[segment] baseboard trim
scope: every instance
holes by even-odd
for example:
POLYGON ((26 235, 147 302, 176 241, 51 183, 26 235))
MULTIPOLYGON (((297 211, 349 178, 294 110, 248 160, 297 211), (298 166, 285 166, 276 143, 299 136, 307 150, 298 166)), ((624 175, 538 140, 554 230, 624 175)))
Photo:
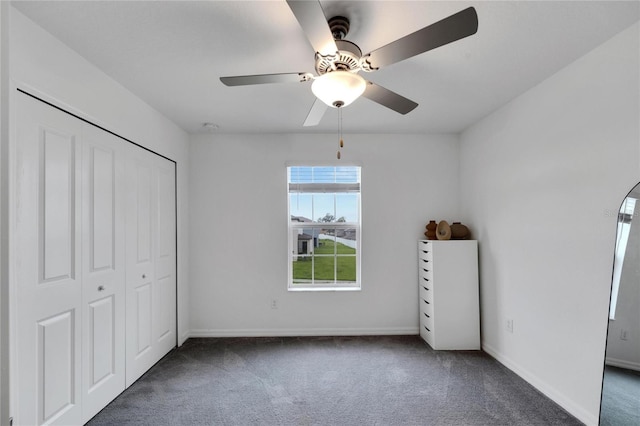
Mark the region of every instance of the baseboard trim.
POLYGON ((608 365, 621 368, 633 370, 638 371, 640 371, 640 363, 627 361, 619 359, 607 357, 605 360, 605 364, 608 365))
POLYGON ((419 334, 419 327, 405 327, 403 328, 327 328, 305 329, 193 329, 189 331, 188 337, 198 338, 199 337, 287 337, 310 336, 348 336, 371 335, 415 335, 419 334))
POLYGON ((547 383, 509 358, 501 354, 491 346, 482 341, 482 349, 488 354, 529 383, 542 393, 558 404, 571 414, 587 425, 598 425, 599 421, 599 416, 595 416, 590 413, 581 406, 577 404, 570 398, 547 383))
POLYGON ((182 346, 187 339, 189 338, 190 334, 190 330, 187 329, 187 330, 183 332, 180 336, 178 340, 178 347, 182 346))

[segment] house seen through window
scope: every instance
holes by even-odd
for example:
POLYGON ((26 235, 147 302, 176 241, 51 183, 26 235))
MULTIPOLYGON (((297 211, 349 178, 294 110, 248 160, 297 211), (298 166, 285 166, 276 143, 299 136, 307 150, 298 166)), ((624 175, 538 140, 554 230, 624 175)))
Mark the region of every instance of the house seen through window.
POLYGON ((297 166, 288 168, 289 260, 289 290, 342 289, 360 289, 359 271, 360 267, 360 167, 352 166, 339 167, 329 166, 297 166))

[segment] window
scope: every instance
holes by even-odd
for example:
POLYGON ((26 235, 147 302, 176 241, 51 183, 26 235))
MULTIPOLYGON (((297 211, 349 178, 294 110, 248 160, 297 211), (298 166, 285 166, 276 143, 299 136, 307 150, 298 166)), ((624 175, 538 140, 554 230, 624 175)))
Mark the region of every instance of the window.
POLYGON ((340 167, 326 166, 297 166, 288 168, 288 199, 289 241, 288 245, 289 261, 289 290, 358 290, 360 286, 360 167, 352 166, 340 167))
POLYGON ((611 300, 609 314, 610 320, 615 320, 615 316, 618 298, 619 289, 622 275, 623 266, 628 240, 634 214, 636 202, 636 198, 627 197, 621 207, 618 216, 618 221, 614 261, 614 265, 612 285, 611 300))

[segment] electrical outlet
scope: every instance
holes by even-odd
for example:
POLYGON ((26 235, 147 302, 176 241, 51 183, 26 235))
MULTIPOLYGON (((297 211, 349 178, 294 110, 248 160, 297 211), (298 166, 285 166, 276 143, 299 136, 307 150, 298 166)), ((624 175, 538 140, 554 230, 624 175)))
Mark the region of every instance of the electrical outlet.
POLYGON ((624 329, 622 329, 620 335, 620 339, 625 341, 628 340, 628 330, 624 329))
POLYGON ((271 309, 278 309, 278 303, 277 299, 272 299, 271 302, 271 309))
POLYGON ((507 319, 506 322, 506 329, 509 333, 513 333, 513 320, 511 319, 507 319))

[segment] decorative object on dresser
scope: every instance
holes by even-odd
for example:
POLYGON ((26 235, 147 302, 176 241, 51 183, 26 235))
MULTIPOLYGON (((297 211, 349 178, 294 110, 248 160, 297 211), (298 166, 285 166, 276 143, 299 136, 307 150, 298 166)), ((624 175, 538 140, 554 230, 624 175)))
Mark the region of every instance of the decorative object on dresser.
POLYGON ((438 223, 436 230, 436 235, 438 240, 449 240, 451 237, 451 229, 447 221, 443 220, 438 223))
POLYGON ((452 350, 480 350, 479 294, 477 240, 442 241, 420 240, 418 244, 419 282, 419 318, 420 335, 433 349, 452 350))
POLYGON ((470 233, 469 228, 460 222, 453 222, 450 227, 451 229, 451 240, 464 240, 469 239, 470 233))
POLYGON ((430 220, 428 224, 426 226, 426 231, 424 234, 428 240, 433 240, 437 239, 436 232, 437 224, 435 220, 430 220))

